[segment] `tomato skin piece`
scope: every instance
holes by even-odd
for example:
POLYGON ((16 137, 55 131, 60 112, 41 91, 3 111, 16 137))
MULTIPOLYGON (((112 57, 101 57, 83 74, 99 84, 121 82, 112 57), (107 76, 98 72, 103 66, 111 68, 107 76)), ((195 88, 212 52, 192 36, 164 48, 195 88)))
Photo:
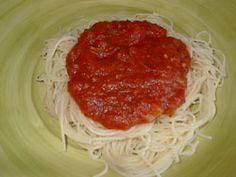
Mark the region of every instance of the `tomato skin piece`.
POLYGON ((168 37, 165 29, 158 25, 145 21, 119 21, 107 22, 105 21, 96 23, 90 28, 84 31, 80 36, 77 43, 67 56, 66 63, 67 72, 69 76, 68 91, 86 117, 87 117, 101 124, 108 129, 126 130, 136 125, 154 121, 156 117, 160 116, 161 114, 172 115, 179 106, 184 103, 187 84, 186 76, 189 70, 191 62, 190 56, 186 46, 182 41, 173 37, 168 37))

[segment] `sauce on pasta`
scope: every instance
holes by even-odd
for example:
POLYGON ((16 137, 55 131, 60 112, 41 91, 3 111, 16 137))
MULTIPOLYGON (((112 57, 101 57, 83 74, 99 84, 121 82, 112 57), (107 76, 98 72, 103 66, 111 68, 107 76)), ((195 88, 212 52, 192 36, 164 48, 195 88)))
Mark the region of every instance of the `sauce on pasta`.
POLYGON ((96 23, 90 28, 84 31, 80 36, 77 43, 67 56, 66 63, 67 72, 69 76, 68 91, 86 117, 98 122, 108 129, 115 129, 126 130, 138 124, 153 122, 160 114, 172 115, 177 108, 185 101, 185 92, 187 85, 187 80, 186 75, 190 67, 191 59, 186 46, 181 40, 167 36, 166 30, 160 26, 146 21, 119 21, 107 22, 106 21, 96 23))

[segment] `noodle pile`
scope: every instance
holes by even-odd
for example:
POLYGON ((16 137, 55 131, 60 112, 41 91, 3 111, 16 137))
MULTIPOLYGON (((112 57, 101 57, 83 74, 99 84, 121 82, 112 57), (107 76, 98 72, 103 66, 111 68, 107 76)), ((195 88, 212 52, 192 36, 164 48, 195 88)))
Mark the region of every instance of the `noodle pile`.
POLYGON ((163 115, 153 123, 145 124, 136 126, 126 131, 106 129, 97 123, 85 117, 77 105, 70 96, 67 90, 68 77, 65 65, 66 56, 70 50, 77 42, 80 33, 95 22, 71 31, 64 36, 46 41, 43 56, 45 60, 45 72, 38 78, 46 83, 47 91, 45 98, 45 106, 48 112, 59 119, 63 141, 66 149, 65 137, 68 137, 75 141, 82 147, 87 149, 92 158, 105 164, 105 169, 95 177, 103 176, 107 171, 109 167, 125 177, 144 177, 159 176, 174 162, 180 162, 180 156, 190 156, 194 153, 199 142, 195 139, 198 135, 209 139, 211 138, 200 133, 199 129, 214 117, 216 110, 215 104, 217 87, 222 86, 225 73, 225 58, 222 52, 210 46, 211 39, 207 32, 202 32, 197 35, 196 39, 188 38, 174 32, 172 22, 158 14, 154 13, 152 14, 138 14, 134 16, 124 17, 113 17, 108 20, 146 20, 164 27, 168 31, 168 36, 172 36, 181 40, 187 45, 192 61, 191 67, 187 77, 188 83, 186 93, 186 99, 185 103, 175 111, 174 115, 170 117, 163 115), (208 41, 199 40, 204 35, 208 36, 208 41))

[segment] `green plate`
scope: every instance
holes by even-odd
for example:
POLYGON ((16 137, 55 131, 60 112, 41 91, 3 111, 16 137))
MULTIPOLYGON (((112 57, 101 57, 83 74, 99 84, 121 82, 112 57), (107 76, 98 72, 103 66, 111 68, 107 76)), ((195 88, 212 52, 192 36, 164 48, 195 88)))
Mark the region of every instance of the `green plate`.
MULTIPOLYGON (((80 19, 85 16, 88 20, 97 18, 101 15, 130 14, 141 12, 157 12, 166 16, 174 21, 175 30, 189 36, 193 37, 199 32, 205 30, 211 33, 214 47, 221 49, 227 57, 227 75, 224 87, 218 90, 217 108, 217 114, 214 120, 204 128, 203 132, 214 137, 212 141, 200 139, 200 145, 193 157, 183 158, 180 164, 174 164, 168 171, 164 173, 162 177, 236 177, 236 102, 236 95, 235 91, 236 83, 236 25, 235 21, 236 13, 236 0, 133 0, 0 0, 0 125, 0 177, 89 177, 103 169, 103 165, 91 160, 86 152, 70 141, 68 152, 64 152, 60 137, 59 126, 56 120, 51 118, 43 111, 42 102, 45 89, 41 84, 36 82, 36 77, 42 69, 42 64, 40 57, 44 41, 49 38, 58 36, 71 27, 86 22, 80 19)), ((120 176, 110 170, 106 176, 120 176)))

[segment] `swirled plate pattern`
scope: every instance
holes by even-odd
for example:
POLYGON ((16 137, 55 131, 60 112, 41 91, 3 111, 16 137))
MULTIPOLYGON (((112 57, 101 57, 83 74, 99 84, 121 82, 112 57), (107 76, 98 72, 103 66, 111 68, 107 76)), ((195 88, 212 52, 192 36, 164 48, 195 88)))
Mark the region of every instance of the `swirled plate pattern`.
MULTIPOLYGON (((37 82, 36 78, 42 69, 42 63, 40 56, 43 47, 43 43, 46 39, 58 36, 72 27, 84 23, 88 20, 96 19, 103 15, 132 14, 146 12, 157 12, 172 19, 175 26, 175 30, 193 38, 199 31, 207 31, 211 33, 214 47, 221 49, 225 54, 227 58, 226 62, 227 76, 224 87, 217 91, 217 114, 214 120, 203 129, 204 133, 213 136, 212 142, 200 138, 200 146, 192 157, 182 159, 181 164, 174 164, 162 177, 236 177, 236 102, 236 93, 234 89, 236 85, 236 25, 235 21, 236 15, 236 1, 232 0, 121 0, 27 0, 0 0, 0 126, 0 177, 87 177, 92 176, 103 169, 103 165, 90 159, 87 153, 70 140, 68 150, 64 151, 61 143, 59 126, 56 119, 52 119, 43 109, 42 103, 45 90, 42 84, 37 82)), ((115 172, 109 171, 107 177, 119 177, 115 172)))

